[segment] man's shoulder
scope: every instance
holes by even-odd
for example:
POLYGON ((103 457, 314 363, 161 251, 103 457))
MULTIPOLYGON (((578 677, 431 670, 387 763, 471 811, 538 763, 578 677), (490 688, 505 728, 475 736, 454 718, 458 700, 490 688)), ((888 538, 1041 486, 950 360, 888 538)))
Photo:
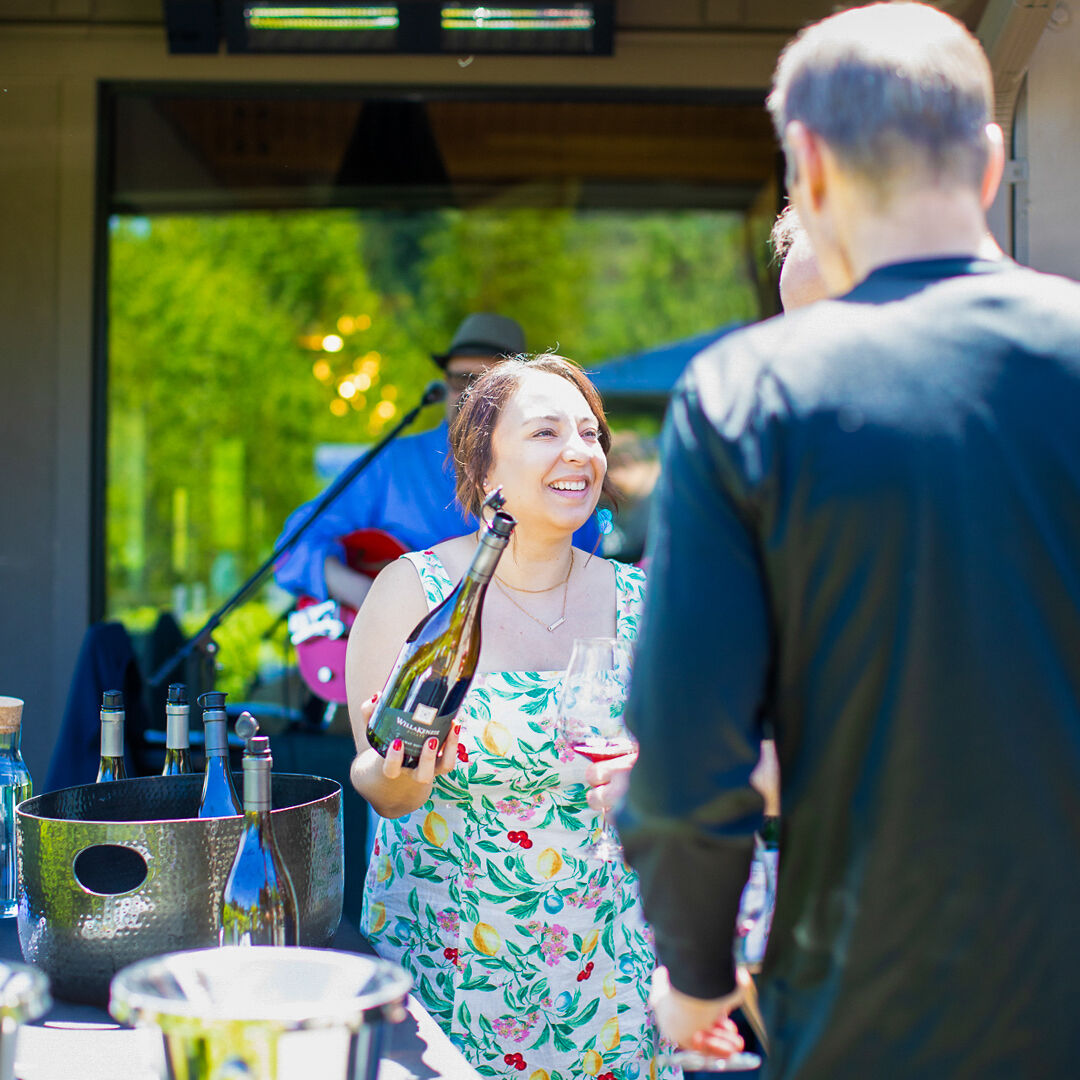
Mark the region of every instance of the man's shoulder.
POLYGON ((940 282, 936 287, 916 296, 896 314, 908 325, 893 328, 908 331, 929 344, 942 339, 949 343, 966 334, 973 343, 997 342, 1018 353, 1030 352, 1073 359, 1080 355, 1080 283, 1063 276, 1025 267, 1007 259, 999 262, 988 272, 966 274, 940 282))
POLYGON ((699 379, 716 377, 722 374, 733 376, 752 374, 754 366, 768 355, 769 344, 778 333, 780 324, 786 316, 778 315, 771 318, 733 330, 699 352, 692 358, 689 371, 699 379))
POLYGON ((1080 332, 1080 283, 1064 276, 1034 270, 1009 260, 984 265, 986 272, 973 272, 924 283, 933 287, 901 288, 896 294, 871 301, 857 289, 845 297, 822 300, 790 314, 781 314, 730 333, 698 354, 690 367, 698 381, 733 388, 758 381, 765 369, 779 376, 811 373, 820 361, 834 364, 846 355, 858 363, 864 350, 909 352, 913 335, 919 338, 951 337, 962 323, 996 322, 994 312, 1005 311, 1015 330, 1029 327, 1045 336, 1055 333, 1071 340, 1073 326, 1080 332))
POLYGON ((1010 262, 1010 268, 984 283, 979 281, 975 287, 985 292, 999 291, 1007 298, 1028 306, 1035 312, 1051 310, 1080 323, 1080 282, 1060 274, 1037 270, 1010 262))
POLYGON ((760 385, 763 376, 783 368, 789 355, 805 369, 811 354, 827 348, 825 342, 839 326, 835 310, 820 310, 835 307, 833 301, 821 301, 811 307, 791 314, 781 314, 732 332, 698 353, 691 361, 684 383, 705 395, 721 395, 730 399, 752 391, 760 385))

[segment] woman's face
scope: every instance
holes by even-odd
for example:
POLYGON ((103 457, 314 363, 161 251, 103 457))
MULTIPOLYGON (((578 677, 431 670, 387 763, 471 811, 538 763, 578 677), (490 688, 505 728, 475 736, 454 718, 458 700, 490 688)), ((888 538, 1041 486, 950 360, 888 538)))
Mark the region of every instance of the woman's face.
POLYGON ((606 471, 606 458, 599 441, 599 426, 584 396, 570 381, 546 371, 526 372, 502 410, 492 435, 492 464, 485 481, 486 490, 502 485, 507 509, 522 525, 572 533, 588 519, 597 505, 606 471))

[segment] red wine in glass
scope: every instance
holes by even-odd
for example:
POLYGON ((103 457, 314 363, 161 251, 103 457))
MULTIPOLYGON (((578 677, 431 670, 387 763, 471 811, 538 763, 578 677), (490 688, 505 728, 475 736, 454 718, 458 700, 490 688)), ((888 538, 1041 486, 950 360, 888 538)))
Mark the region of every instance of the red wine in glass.
POLYGON ((633 753, 635 749, 635 745, 631 739, 626 739, 609 741, 599 740, 588 740, 570 744, 570 749, 594 763, 598 763, 615 759, 633 753))

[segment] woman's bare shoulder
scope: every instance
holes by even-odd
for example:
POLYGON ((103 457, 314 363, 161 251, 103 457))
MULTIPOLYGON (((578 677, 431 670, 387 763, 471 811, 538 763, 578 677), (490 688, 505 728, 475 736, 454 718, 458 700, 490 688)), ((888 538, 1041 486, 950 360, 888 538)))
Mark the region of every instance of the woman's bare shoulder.
MULTIPOLYGON (((346 674, 350 707, 355 710, 358 703, 380 688, 384 684, 402 644, 428 610, 422 582, 416 570, 408 560, 400 559, 387 565, 376 578, 357 615, 350 632, 346 663, 346 674)), ((356 731, 357 713, 351 713, 356 731)))
POLYGON ((368 622, 396 622, 413 617, 413 621, 428 610, 424 589, 417 569, 409 559, 399 558, 389 563, 376 577, 367 595, 358 617, 368 622))
POLYGON ((615 562, 597 553, 591 553, 575 546, 573 550, 575 563, 589 579, 597 583, 614 583, 616 574, 615 562))

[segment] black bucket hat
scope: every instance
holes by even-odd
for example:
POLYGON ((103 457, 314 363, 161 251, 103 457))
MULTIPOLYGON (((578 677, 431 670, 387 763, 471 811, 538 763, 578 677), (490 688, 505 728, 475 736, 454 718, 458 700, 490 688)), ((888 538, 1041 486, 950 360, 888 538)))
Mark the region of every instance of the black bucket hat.
POLYGON ((525 351, 525 337, 521 325, 512 318, 492 313, 481 312, 468 315, 457 328, 447 351, 441 354, 432 354, 432 359, 440 368, 445 369, 449 360, 455 356, 502 357, 515 356, 525 351))

